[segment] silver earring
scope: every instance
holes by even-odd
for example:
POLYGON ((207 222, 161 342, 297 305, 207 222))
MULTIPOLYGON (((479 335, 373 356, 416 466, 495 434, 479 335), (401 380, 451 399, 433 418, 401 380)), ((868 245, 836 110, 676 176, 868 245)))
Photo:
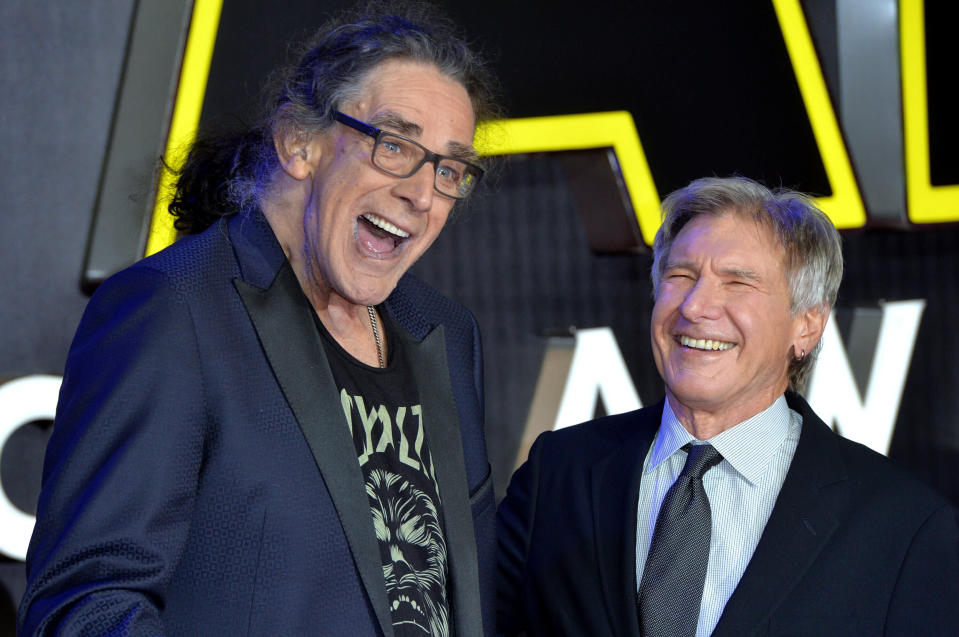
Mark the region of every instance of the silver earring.
POLYGON ((802 349, 799 358, 800 361, 804 360, 806 354, 804 349, 802 349))

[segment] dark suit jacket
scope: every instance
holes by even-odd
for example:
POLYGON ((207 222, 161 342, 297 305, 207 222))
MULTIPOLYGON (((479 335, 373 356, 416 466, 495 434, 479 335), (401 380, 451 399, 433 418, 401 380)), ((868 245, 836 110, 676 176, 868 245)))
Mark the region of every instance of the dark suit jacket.
MULTIPOLYGON (((800 441, 772 513, 758 545, 713 634, 717 637, 765 635, 853 636, 882 635, 959 635, 959 530, 955 508, 897 468, 884 457, 833 433, 798 396, 788 395, 789 405, 804 417, 800 441)), ((636 508, 643 461, 661 418, 662 404, 542 435, 531 449, 528 461, 516 472, 499 511, 500 570, 498 632, 558 636, 639 635, 635 606, 635 552, 636 508)))
MULTIPOLYGON (((28 584, 20 612, 20 634, 151 635, 393 635, 382 568, 364 484, 342 408, 307 302, 271 230, 258 211, 216 224, 109 279, 90 302, 72 346, 45 463, 37 523, 27 559, 28 584)), ((482 635, 481 605, 491 633, 495 530, 495 508, 484 439, 481 352, 477 327, 469 312, 407 275, 386 303, 386 310, 403 331, 418 387, 442 499, 449 556, 451 615, 458 636, 482 635)))

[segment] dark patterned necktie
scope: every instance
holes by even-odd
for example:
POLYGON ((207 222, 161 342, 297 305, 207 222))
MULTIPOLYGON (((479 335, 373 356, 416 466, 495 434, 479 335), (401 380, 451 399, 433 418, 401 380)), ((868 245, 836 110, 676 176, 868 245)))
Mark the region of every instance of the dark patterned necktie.
POLYGON ((685 445, 688 455, 681 474, 667 492, 658 516, 637 598, 637 608, 642 637, 694 637, 696 632, 709 554, 711 530, 711 508, 701 480, 705 472, 723 460, 722 456, 710 445, 685 445))

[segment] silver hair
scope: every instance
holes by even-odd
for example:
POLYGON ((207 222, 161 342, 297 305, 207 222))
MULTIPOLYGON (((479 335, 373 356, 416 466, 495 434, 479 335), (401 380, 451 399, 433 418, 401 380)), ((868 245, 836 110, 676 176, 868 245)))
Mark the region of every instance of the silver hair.
MULTIPOLYGON (((654 297, 658 295, 659 287, 670 250, 679 233, 690 221, 702 215, 719 216, 730 213, 751 219, 771 230, 784 252, 784 262, 790 293, 790 311, 794 316, 816 308, 831 309, 835 302, 842 277, 843 265, 841 242, 838 232, 830 220, 807 195, 787 189, 772 190, 746 177, 698 179, 667 196, 662 203, 663 222, 656 235, 653 246, 654 260, 651 274, 654 297)), ((804 388, 815 357, 815 352, 796 353, 789 366, 789 383, 792 390, 800 391, 804 388)))

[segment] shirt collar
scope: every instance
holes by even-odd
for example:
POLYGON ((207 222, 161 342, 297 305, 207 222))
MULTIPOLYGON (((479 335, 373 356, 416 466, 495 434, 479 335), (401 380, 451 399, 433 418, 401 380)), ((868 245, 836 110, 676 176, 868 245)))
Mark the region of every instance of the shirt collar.
MULTIPOLYGON (((777 450, 789 434, 790 412, 784 394, 765 410, 706 441, 714 447, 732 467, 752 484, 756 483, 765 471, 777 450)), ((667 398, 664 406, 662 418, 646 472, 652 471, 686 444, 697 441, 682 425, 672 410, 667 398)))
POLYGON ((674 453, 680 449, 686 444, 696 440, 682 425, 672 410, 667 397, 664 405, 660 428, 657 433, 646 472, 650 472, 654 470, 674 453))

